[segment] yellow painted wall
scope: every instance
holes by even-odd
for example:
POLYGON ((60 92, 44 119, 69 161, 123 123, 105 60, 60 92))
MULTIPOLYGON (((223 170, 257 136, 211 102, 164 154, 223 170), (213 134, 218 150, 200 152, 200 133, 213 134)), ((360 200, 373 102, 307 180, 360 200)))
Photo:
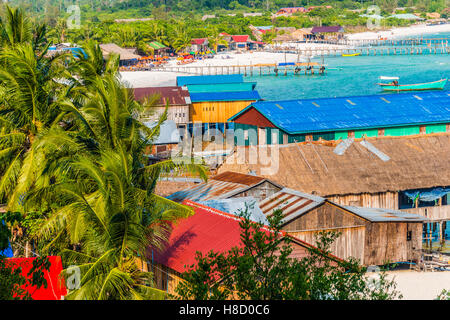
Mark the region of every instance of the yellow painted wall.
POLYGON ((190 121, 197 121, 207 123, 225 123, 231 117, 246 107, 254 101, 228 101, 206 102, 200 102, 192 103, 192 106, 190 110, 190 121))

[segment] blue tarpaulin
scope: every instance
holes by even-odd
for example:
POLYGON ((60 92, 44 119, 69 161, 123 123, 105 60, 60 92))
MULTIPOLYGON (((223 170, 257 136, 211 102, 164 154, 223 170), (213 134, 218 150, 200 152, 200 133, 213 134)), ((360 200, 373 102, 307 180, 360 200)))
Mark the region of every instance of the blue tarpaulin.
POLYGON ((256 90, 251 91, 229 92, 207 92, 191 93, 190 95, 192 103, 193 102, 216 101, 240 101, 238 100, 244 101, 259 100, 260 96, 256 90))
POLYGON ((447 194, 450 193, 450 187, 445 188, 441 187, 437 187, 439 188, 435 188, 427 190, 414 190, 406 191, 404 192, 406 196, 407 196, 414 201, 417 199, 420 201, 430 202, 435 201, 441 198, 447 194))
POLYGON ((299 134, 313 132, 322 132, 340 130, 348 130, 410 125, 446 123, 450 122, 450 91, 407 93, 330 98, 278 101, 260 101, 253 103, 228 120, 232 121, 251 108, 254 108, 280 129, 290 134, 299 134))
POLYGON ((232 75, 214 75, 192 76, 178 76, 176 80, 177 86, 181 86, 199 84, 211 84, 238 83, 243 82, 243 76, 240 74, 234 74, 232 75))

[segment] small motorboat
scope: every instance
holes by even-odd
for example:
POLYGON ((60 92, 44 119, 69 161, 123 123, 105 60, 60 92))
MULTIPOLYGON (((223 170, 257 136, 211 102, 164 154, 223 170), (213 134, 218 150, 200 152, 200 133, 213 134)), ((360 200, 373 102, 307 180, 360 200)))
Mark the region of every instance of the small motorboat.
MULTIPOLYGON (((447 79, 442 79, 437 81, 425 83, 411 84, 400 85, 398 82, 398 78, 394 77, 391 77, 392 82, 388 83, 378 83, 384 91, 411 91, 434 90, 442 90, 447 82, 447 79)), ((386 80, 387 77, 382 77, 386 80)))
POLYGON ((358 56, 362 53, 355 53, 351 54, 342 54, 343 57, 349 57, 358 56))

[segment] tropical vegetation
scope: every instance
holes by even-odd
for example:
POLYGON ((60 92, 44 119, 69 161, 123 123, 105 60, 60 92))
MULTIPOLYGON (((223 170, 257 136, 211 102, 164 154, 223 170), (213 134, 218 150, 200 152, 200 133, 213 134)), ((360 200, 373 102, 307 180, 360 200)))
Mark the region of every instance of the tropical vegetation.
POLYGON ((21 9, 6 7, 8 14, 1 27, 0 74, 0 200, 7 204, 8 213, 24 217, 19 223, 9 223, 9 227, 18 229, 26 241, 27 247, 42 255, 51 254, 61 255, 66 266, 77 264, 82 273, 80 287, 70 292, 67 298, 80 299, 152 299, 165 297, 163 292, 154 288, 152 274, 139 270, 135 260, 145 257, 148 246, 159 247, 165 238, 171 222, 191 214, 191 209, 168 200, 153 193, 160 174, 187 171, 206 179, 205 169, 190 159, 175 162, 171 160, 150 164, 144 152, 159 134, 160 125, 167 119, 167 110, 153 127, 149 128, 139 120, 139 114, 153 106, 135 102, 133 92, 121 83, 118 71, 118 56, 112 55, 104 61, 99 45, 92 41, 86 42, 84 54, 50 54, 44 26, 34 28, 21 9))

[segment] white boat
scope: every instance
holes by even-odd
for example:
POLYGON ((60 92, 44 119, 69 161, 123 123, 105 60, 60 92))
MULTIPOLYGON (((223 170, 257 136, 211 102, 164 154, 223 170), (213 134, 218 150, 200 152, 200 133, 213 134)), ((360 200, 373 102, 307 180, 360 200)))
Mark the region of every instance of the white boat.
POLYGON ((399 80, 399 77, 394 77, 384 76, 380 76, 379 79, 382 80, 399 80))

